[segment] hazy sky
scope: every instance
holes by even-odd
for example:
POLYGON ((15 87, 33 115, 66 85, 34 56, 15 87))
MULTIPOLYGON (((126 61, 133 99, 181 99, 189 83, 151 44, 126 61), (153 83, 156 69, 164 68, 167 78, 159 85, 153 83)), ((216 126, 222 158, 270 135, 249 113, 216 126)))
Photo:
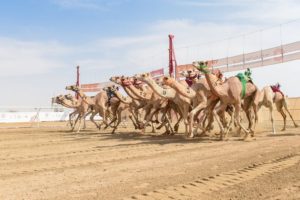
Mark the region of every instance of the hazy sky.
MULTIPOLYGON (((11 106, 50 106, 50 100, 51 96, 63 93, 66 85, 75 83, 75 66, 81 65, 81 83, 90 83, 107 81, 111 75, 131 75, 167 66, 168 60, 168 33, 175 34, 175 48, 178 64, 190 63, 196 59, 206 59, 217 58, 249 52, 300 40, 300 20, 284 25, 280 32, 279 24, 300 18, 300 3, 296 0, 202 0, 53 0, 12 0, 1 2, 0 11, 0 86, 4 97, 0 102, 0 107, 11 106), (257 31, 266 28, 270 28, 264 31, 257 31)), ((282 82, 284 92, 290 96, 300 96, 299 81, 300 70, 298 61, 253 70, 253 77, 259 87, 277 82, 282 82)))

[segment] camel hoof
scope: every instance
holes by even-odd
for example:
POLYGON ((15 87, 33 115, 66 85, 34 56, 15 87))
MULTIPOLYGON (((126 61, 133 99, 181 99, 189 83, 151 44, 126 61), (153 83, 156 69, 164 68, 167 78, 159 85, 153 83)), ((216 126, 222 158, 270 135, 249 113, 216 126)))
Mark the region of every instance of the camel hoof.
POLYGON ((285 131, 286 129, 287 128, 283 128, 282 130, 281 128, 281 131, 285 131))
POLYGON ((299 125, 298 124, 294 124, 295 128, 299 127, 299 125))

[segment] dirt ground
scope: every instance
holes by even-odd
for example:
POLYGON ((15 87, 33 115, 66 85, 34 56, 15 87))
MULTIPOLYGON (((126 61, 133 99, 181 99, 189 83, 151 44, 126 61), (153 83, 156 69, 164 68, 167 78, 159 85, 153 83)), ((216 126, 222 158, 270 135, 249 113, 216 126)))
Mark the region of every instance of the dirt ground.
POLYGON ((68 127, 61 123, 42 123, 40 127, 23 128, 19 125, 14 128, 4 125, 0 126, 0 199, 102 199, 106 200, 115 199, 233 199, 300 199, 300 128, 287 127, 287 131, 283 132, 278 131, 278 135, 271 135, 269 131, 261 129, 256 135, 256 140, 245 142, 238 137, 230 137, 228 141, 218 141, 213 137, 200 137, 189 139, 181 134, 173 136, 160 136, 156 134, 141 135, 130 128, 121 128, 113 136, 108 131, 98 131, 90 125, 88 129, 79 134, 70 132, 68 127))

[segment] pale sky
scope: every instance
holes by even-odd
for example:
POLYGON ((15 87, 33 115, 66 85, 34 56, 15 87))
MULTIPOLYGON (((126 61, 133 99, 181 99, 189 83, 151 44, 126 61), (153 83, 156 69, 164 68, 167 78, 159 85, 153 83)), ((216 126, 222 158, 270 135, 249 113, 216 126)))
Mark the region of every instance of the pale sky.
MULTIPOLYGON (((81 65, 81 83, 106 82, 112 75, 133 75, 137 73, 145 72, 168 66, 168 33, 175 34, 175 50, 178 64, 190 63, 195 60, 215 59, 254 51, 300 40, 300 3, 296 0, 181 0, 33 0, 12 0, 1 2, 0 13, 0 83, 3 97, 0 103, 1 107, 11 106, 22 107, 29 107, 50 106, 50 98, 61 93, 67 93, 64 89, 66 85, 74 83, 76 66, 81 65), (285 22, 296 20, 287 24, 285 22), (279 24, 283 24, 281 30, 279 24)), ((256 84, 260 87, 278 82, 282 83, 283 91, 289 96, 300 96, 299 82, 300 60, 253 70, 253 76, 256 84)))

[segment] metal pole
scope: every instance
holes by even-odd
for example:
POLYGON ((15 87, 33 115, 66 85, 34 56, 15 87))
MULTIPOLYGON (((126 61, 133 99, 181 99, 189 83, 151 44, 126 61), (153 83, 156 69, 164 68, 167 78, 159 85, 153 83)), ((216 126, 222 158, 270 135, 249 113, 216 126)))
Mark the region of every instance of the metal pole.
MULTIPOLYGON (((76 82, 76 86, 79 87, 80 83, 80 70, 79 72, 80 67, 79 66, 75 67, 77 68, 77 73, 76 82)), ((76 99, 80 98, 79 97, 78 93, 76 93, 76 99)))
POLYGON ((173 43, 174 35, 170 35, 172 34, 168 35, 169 39, 169 73, 170 77, 176 77, 176 70, 177 64, 175 56, 174 46, 173 43))

